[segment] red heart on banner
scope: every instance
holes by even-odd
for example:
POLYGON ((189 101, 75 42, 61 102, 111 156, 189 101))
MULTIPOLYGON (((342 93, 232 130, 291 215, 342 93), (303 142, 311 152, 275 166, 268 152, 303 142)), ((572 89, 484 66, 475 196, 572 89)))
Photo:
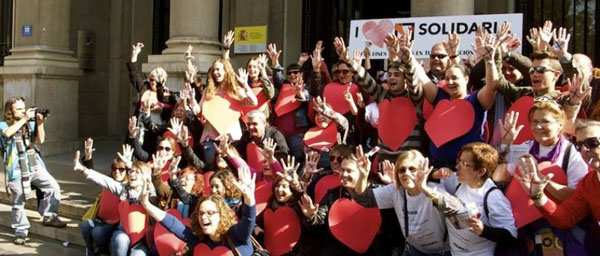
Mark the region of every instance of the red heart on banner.
POLYGON ((425 129, 435 146, 439 148, 446 143, 459 137, 467 133, 473 126, 475 118, 475 113, 471 104, 467 101, 462 99, 458 99, 450 101, 446 99, 439 101, 435 107, 431 115, 425 124, 425 129))
POLYGON ((263 91, 263 87, 257 87, 252 89, 257 99, 257 105, 255 106, 243 106, 242 104, 242 119, 245 123, 246 121, 246 116, 250 111, 257 110, 257 109, 264 110, 268 108, 269 106, 269 100, 263 91))
POLYGON ((392 33, 394 30, 394 24, 389 20, 382 20, 377 23, 373 21, 368 21, 363 24, 362 28, 362 32, 365 38, 370 41, 374 44, 381 48, 383 47, 385 38, 388 33, 392 33))
POLYGON ((253 168, 258 172, 262 173, 263 169, 263 164, 266 160, 264 156, 261 152, 260 146, 259 148, 255 143, 251 142, 247 144, 246 149, 246 158, 248 162, 248 165, 253 168))
POLYGON ((366 208, 346 198, 340 198, 334 202, 330 209, 328 219, 330 229, 333 235, 341 242, 353 250, 358 253, 365 253, 369 247, 379 230, 382 219, 378 208, 366 208))
MULTIPOLYGON (((540 213, 536 208, 533 201, 529 198, 518 180, 513 177, 506 190, 505 195, 510 201, 513 214, 517 228, 522 227, 542 217, 540 213)), ((543 162, 537 165, 543 174, 553 173, 555 175, 551 180, 562 185, 567 185, 567 179, 565 175, 565 171, 559 166, 553 165, 549 162, 543 162)), ((516 169, 515 174, 520 174, 520 170, 516 169)))
POLYGON ((135 245, 145 234, 149 228, 149 220, 145 210, 142 206, 138 204, 134 204, 130 205, 127 201, 121 201, 118 207, 119 208, 119 212, 121 224, 130 239, 130 246, 135 245))
POLYGON ((255 193, 256 207, 256 211, 257 211, 256 215, 258 215, 265 209, 272 194, 272 182, 268 182, 263 180, 256 182, 255 193))
POLYGON ((323 197, 327 194, 328 190, 329 190, 336 187, 341 185, 341 180, 340 176, 334 173, 335 174, 331 174, 324 176, 318 180, 317 184, 315 186, 315 202, 320 203, 323 197))
POLYGON ((332 121, 327 128, 323 129, 319 127, 314 127, 310 129, 305 133, 304 138, 304 144, 309 147, 317 150, 322 151, 325 149, 329 149, 336 144, 337 140, 337 128, 336 124, 332 121))
POLYGON ((265 235, 264 240, 266 249, 273 255, 277 256, 281 255, 288 254, 299 240, 301 233, 301 226, 299 218, 294 209, 284 206, 285 207, 280 207, 274 212, 270 209, 266 209, 264 213, 265 231, 265 235))
POLYGON ((290 112, 298 108, 301 104, 296 98, 296 92, 291 85, 286 83, 282 86, 280 91, 276 102, 274 106, 274 109, 277 115, 277 116, 281 116, 290 112))
POLYGON ((326 103, 330 104, 333 110, 343 115, 350 111, 350 107, 344 97, 344 92, 349 88, 355 104, 356 104, 357 98, 356 94, 360 92, 357 85, 353 83, 345 85, 335 82, 331 82, 324 87, 323 95, 326 99, 326 103))
POLYGON ((205 100, 202 106, 202 113, 206 119, 216 130, 220 134, 225 134, 232 125, 240 119, 242 109, 240 101, 239 101, 228 96, 223 97, 215 94, 209 100, 205 100))
POLYGON ((234 256, 234 253, 226 247, 222 246, 218 246, 213 249, 210 249, 209 246, 203 243, 200 243, 195 246, 194 251, 194 256, 234 256))
POLYGON ((204 187, 204 192, 203 192, 205 196, 209 196, 211 193, 210 179, 211 177, 214 173, 214 171, 210 171, 203 173, 204 187))
POLYGON ((409 136, 415 127, 415 125, 417 118, 415 107, 410 99, 405 97, 395 97, 390 101, 386 99, 378 103, 379 113, 378 134, 384 143, 394 151, 398 150, 409 136))
POLYGON ((529 96, 523 96, 516 100, 507 111, 507 113, 514 111, 519 113, 519 117, 517 120, 516 128, 522 125, 524 126, 517 137, 512 144, 520 144, 526 141, 533 139, 532 129, 528 121, 528 114, 530 110, 534 103, 534 98, 529 96))
POLYGON ((117 207, 113 207, 116 205, 119 205, 120 201, 119 197, 118 197, 106 189, 102 189, 101 198, 97 215, 98 218, 110 224, 114 224, 119 222, 120 217, 119 216, 119 211, 117 207))
MULTIPOLYGON (((154 240, 159 255, 164 256, 172 255, 184 249, 187 243, 181 240, 176 236, 164 227, 161 223, 157 223, 153 232, 154 240)), ((165 211, 181 221, 182 220, 181 215, 176 209, 170 209, 165 211)))

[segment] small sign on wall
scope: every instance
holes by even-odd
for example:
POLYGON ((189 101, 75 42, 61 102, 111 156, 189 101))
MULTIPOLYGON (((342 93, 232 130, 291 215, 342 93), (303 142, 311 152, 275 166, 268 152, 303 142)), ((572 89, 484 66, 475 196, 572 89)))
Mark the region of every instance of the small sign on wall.
POLYGON ((31 37, 32 35, 32 25, 30 24, 26 25, 23 25, 22 28, 22 37, 31 37))
POLYGON ((248 27, 235 27, 234 32, 235 33, 234 50, 236 54, 255 53, 262 53, 266 51, 267 37, 267 26, 250 26, 248 27))

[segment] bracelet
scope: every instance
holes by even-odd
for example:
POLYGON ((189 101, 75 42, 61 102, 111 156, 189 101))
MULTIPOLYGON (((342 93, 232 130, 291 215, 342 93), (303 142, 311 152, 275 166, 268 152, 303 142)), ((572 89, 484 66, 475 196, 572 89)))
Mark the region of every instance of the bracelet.
POLYGON ((429 193, 431 194, 427 195, 428 198, 433 201, 438 199, 437 195, 434 193, 429 193))
POLYGON ((532 196, 530 196, 530 199, 534 201, 540 200, 543 195, 544 195, 542 191, 541 191, 536 194, 532 196))

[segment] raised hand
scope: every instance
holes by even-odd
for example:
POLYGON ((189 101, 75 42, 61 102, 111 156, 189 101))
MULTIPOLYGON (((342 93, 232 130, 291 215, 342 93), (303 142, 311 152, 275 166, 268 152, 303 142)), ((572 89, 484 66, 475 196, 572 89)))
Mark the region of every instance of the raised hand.
POLYGON ((238 179, 233 182, 236 187, 241 191, 244 196, 244 201, 247 205, 251 206, 255 205, 255 199, 254 194, 255 188, 256 174, 251 174, 249 167, 247 165, 243 165, 238 168, 238 179))
POLYGON ((553 33, 554 44, 550 48, 549 46, 549 50, 559 58, 563 56, 568 54, 568 45, 570 38, 570 33, 568 33, 566 28, 559 28, 558 31, 558 36, 555 29, 553 33))
POLYGON ((170 174, 171 179, 175 179, 176 178, 179 171, 180 171, 178 167, 179 164, 181 159, 181 156, 177 156, 171 162, 168 168, 169 176, 170 174))
POLYGON ((543 40, 542 41, 539 35, 539 32, 537 28, 531 28, 530 31, 530 33, 526 38, 531 45, 534 51, 545 51, 546 47, 546 45, 543 40))
POLYGON ((510 29, 511 23, 506 21, 505 21, 501 26, 496 35, 497 40, 501 41, 506 38, 512 35, 510 33, 510 29))
POLYGON ((123 144, 122 147, 122 154, 121 152, 117 152, 117 156, 124 162, 127 168, 131 168, 133 163, 133 155, 134 149, 128 144, 123 144))
POLYGON ((334 47, 339 58, 344 61, 348 61, 349 55, 349 49, 350 48, 346 47, 344 40, 340 37, 336 37, 334 40, 334 47))
POLYGON ((310 58, 310 55, 308 53, 304 52, 303 52, 299 54, 299 56, 297 64, 302 67, 306 61, 310 58))
POLYGON ((73 163, 74 165, 73 170, 79 172, 83 173, 87 168, 81 164, 79 158, 80 160, 80 151, 76 151, 74 157, 73 163))
POLYGON ((451 169, 444 167, 442 167, 432 173, 431 175, 433 179, 437 179, 439 180, 448 178, 452 176, 453 172, 451 169))
POLYGON ((399 46, 398 57, 402 62, 407 63, 409 62, 412 57, 412 48, 414 43, 412 39, 412 31, 409 30, 409 31, 401 35, 398 41, 399 42, 399 46))
POLYGON ((284 161, 284 158, 280 159, 280 163, 284 171, 284 173, 277 173, 277 175, 281 177, 286 179, 291 184, 298 184, 298 178, 297 171, 300 165, 300 163, 295 163, 295 158, 292 156, 288 155, 287 157, 287 161, 284 161))
POLYGON ((219 143, 215 148, 217 152, 218 153, 223 156, 227 155, 227 154, 229 151, 229 143, 230 145, 229 136, 225 134, 218 137, 219 143))
POLYGON ((584 79, 583 75, 579 75, 575 72, 572 79, 569 79, 569 84, 571 84, 571 87, 569 93, 569 103, 574 106, 576 105, 580 105, 584 97, 593 91, 591 86, 586 87, 585 89, 584 83, 584 79))
POLYGON ((349 86, 346 90, 345 89, 343 93, 344 99, 348 102, 352 102, 354 101, 352 95, 350 91, 349 92, 350 87, 349 86))
POLYGON ((389 184, 394 183, 394 165, 388 160, 386 160, 382 162, 382 172, 378 172, 378 175, 381 181, 385 184, 389 184))
POLYGON ((84 142, 84 160, 89 161, 91 158, 92 160, 92 153, 97 149, 93 148, 93 139, 91 138, 87 138, 84 142))
POLYGON ((320 42, 322 45, 322 41, 320 41, 317 43, 317 47, 313 50, 313 54, 311 56, 310 55, 313 68, 314 71, 320 71, 320 67, 323 60, 322 55, 322 53, 323 47, 320 47, 320 42))
POLYGON ((318 112, 327 116, 328 115, 323 113, 331 113, 331 111, 333 111, 326 103, 326 99, 325 97, 321 98, 321 96, 318 96, 314 98, 314 110, 318 112))
POLYGON ((184 58, 186 62, 186 63, 190 63, 196 58, 191 54, 193 49, 192 45, 188 45, 188 47, 184 53, 184 58))
POLYGON ((131 62, 133 63, 137 62, 137 58, 139 54, 144 46, 144 44, 140 42, 138 42, 132 45, 131 62))
POLYGON ((229 50, 234 41, 234 31, 230 30, 224 35, 223 40, 223 45, 222 45, 224 49, 229 50))
POLYGON ((277 50, 276 44, 272 43, 268 45, 267 49, 267 53, 271 62, 272 66, 277 66, 279 65, 279 61, 278 60, 282 52, 282 50, 277 50))
POLYGON ((186 82, 188 83, 192 83, 195 82, 195 77, 198 71, 198 69, 195 65, 191 64, 190 66, 186 68, 185 73, 186 82))
POLYGON ((173 133, 175 137, 178 137, 181 130, 182 125, 183 127, 183 122, 177 118, 173 117, 170 121, 170 127, 166 128, 173 133))
POLYGON ((518 163, 520 174, 515 173, 514 177, 520 182, 526 193, 530 197, 536 196, 540 193, 543 193, 543 191, 553 176, 552 172, 547 174, 549 175, 544 175, 538 170, 537 165, 532 155, 526 154, 519 159, 518 163))
POLYGON ((496 50, 500 43, 496 38, 495 36, 489 35, 484 38, 476 38, 477 44, 478 45, 475 51, 478 56, 478 59, 483 59, 487 61, 491 61, 494 59, 495 53, 496 50))
POLYGON ((166 165, 169 160, 169 159, 166 154, 162 151, 158 151, 152 155, 152 168, 154 173, 160 173, 162 170, 166 165))
POLYGON ((549 46, 550 44, 550 40, 552 39, 552 35, 556 32, 552 29, 553 26, 551 21, 547 20, 542 28, 538 28, 539 38, 546 46, 549 46))
POLYGON ((259 54, 258 57, 258 66, 261 71, 262 71, 266 70, 267 62, 267 55, 263 54, 259 54))
POLYGON ((356 147, 355 152, 357 158, 357 162, 358 168, 361 173, 365 177, 367 177, 369 173, 371 165, 371 163, 367 155, 364 154, 362 147, 362 145, 360 145, 356 147))
POLYGON ((427 183, 429 175, 433 170, 433 166, 431 166, 430 167, 428 158, 424 158, 420 163, 415 177, 415 181, 414 182, 416 187, 422 192, 427 195, 431 194, 432 190, 428 187, 427 183))
POLYGON ((320 156, 319 152, 315 151, 311 151, 311 152, 305 155, 304 174, 308 175, 312 175, 317 173, 323 170, 323 168, 317 168, 320 157, 320 156))
POLYGON ((517 127, 517 123, 519 116, 519 112, 511 111, 507 113, 506 114, 505 119, 502 128, 502 133, 501 131, 502 139, 502 144, 507 145, 511 145, 518 136, 521 130, 523 129, 524 125, 520 125, 517 127))
POLYGON ((385 38, 384 42, 388 51, 388 57, 391 61, 395 60, 398 54, 399 50, 399 43, 398 39, 395 35, 394 33, 388 33, 385 38))
POLYGON ((248 73, 245 68, 239 68, 238 70, 238 74, 236 74, 237 82, 243 85, 247 85, 248 83, 248 73))
POLYGON ((353 53, 353 55, 351 61, 355 61, 360 64, 362 63, 362 61, 365 57, 364 53, 363 51, 359 49, 355 49, 353 53))
POLYGON ((177 137, 177 142, 181 144, 183 147, 187 148, 189 145, 189 137, 188 130, 187 126, 183 125, 182 124, 181 129, 177 137))
POLYGON ((303 194, 299 203, 303 214, 306 218, 310 218, 314 217, 316 213, 317 213, 319 208, 319 204, 317 203, 313 204, 312 200, 307 194, 303 194))
POLYGON ((447 43, 444 39, 443 44, 447 52, 450 56, 455 56, 459 55, 460 38, 456 32, 452 32, 454 33, 448 34, 448 41, 447 43))

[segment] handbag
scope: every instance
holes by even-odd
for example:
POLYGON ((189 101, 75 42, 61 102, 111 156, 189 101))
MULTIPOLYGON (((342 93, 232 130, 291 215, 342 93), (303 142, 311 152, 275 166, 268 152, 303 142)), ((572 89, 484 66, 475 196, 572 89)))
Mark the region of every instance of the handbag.
MULTIPOLYGON (((252 236, 250 236, 250 239, 254 249, 253 253, 250 255, 255 256, 270 256, 270 253, 260 245, 256 239, 252 236)), ((226 238, 226 239, 232 250, 236 256, 242 256, 242 255, 237 248, 233 243, 230 238, 228 234, 226 238)))
POLYGON ((99 206, 101 198, 101 194, 99 194, 96 199, 94 203, 91 206, 85 213, 82 217, 82 221, 92 220, 96 219, 99 208, 99 206))

